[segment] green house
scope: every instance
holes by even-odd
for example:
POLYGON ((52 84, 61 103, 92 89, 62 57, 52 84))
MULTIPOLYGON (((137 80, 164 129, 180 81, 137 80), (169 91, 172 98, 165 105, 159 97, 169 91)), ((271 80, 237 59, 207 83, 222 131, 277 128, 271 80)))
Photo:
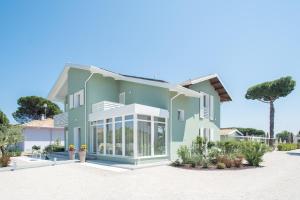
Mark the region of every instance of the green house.
POLYGON ((230 101, 232 100, 217 74, 186 81, 181 84, 172 84, 162 80, 127 75, 116 73, 97 67, 72 64, 67 64, 49 94, 48 99, 57 102, 64 103, 64 113, 54 117, 56 127, 65 127, 65 145, 74 144, 78 151, 81 144, 88 144, 88 156, 98 159, 135 164, 165 160, 177 160, 177 149, 182 145, 191 145, 193 140, 199 135, 213 141, 220 141, 220 107, 222 102, 230 101))

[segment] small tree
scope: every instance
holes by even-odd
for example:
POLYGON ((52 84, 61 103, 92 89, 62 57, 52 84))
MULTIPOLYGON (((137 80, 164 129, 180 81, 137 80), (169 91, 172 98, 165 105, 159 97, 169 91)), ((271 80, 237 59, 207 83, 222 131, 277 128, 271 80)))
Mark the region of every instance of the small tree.
POLYGON ((277 134, 276 135, 277 141, 280 142, 293 143, 294 136, 292 132, 287 131, 283 131, 277 134))
POLYGON ((258 136, 262 137, 266 136, 266 133, 262 130, 260 130, 252 128, 236 128, 242 133, 243 133, 244 136, 258 136))
POLYGON ((20 142, 23 141, 22 128, 19 126, 11 126, 7 127, 1 126, 0 129, 0 150, 3 156, 6 152, 7 151, 7 147, 8 147, 11 145, 15 145, 20 142))
POLYGON ((9 121, 6 115, 0 110, 0 126, 8 126, 9 125, 9 121))
POLYGON ((59 106, 52 102, 48 100, 41 97, 33 96, 28 96, 26 97, 22 97, 18 99, 18 104, 19 106, 16 112, 13 113, 13 116, 16 121, 22 124, 32 120, 38 120, 42 117, 40 116, 46 113, 45 112, 44 104, 47 104, 46 114, 48 118, 53 118, 53 116, 61 113, 62 112, 59 107, 59 106))
POLYGON ((258 100, 264 103, 268 103, 270 106, 270 122, 269 126, 270 130, 270 137, 272 138, 270 141, 270 145, 273 146, 274 130, 274 117, 275 113, 274 102, 281 97, 285 97, 293 91, 295 87, 296 83, 290 76, 288 76, 273 81, 267 82, 262 83, 249 88, 245 96, 247 100, 248 99, 254 100, 258 100))

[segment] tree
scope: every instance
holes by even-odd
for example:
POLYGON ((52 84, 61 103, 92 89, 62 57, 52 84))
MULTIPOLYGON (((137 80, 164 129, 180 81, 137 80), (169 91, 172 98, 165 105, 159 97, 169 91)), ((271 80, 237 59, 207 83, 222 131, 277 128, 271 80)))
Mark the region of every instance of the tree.
POLYGON ((294 138, 294 134, 291 132, 287 131, 283 131, 277 134, 276 135, 277 141, 280 142, 293 143, 294 138))
MULTIPOLYGON (((295 87, 296 83, 290 76, 287 76, 273 81, 267 82, 262 83, 249 88, 245 96, 247 98, 245 99, 257 100, 270 105, 270 122, 269 126, 270 132, 270 137, 274 139, 274 117, 275 113, 274 102, 281 97, 285 97, 293 91, 295 87)), ((270 140, 270 145, 273 146, 273 140, 270 140)))
POLYGON ((244 136, 253 136, 262 137, 266 136, 266 133, 262 130, 260 130, 252 128, 236 128, 242 133, 243 133, 244 136))
POLYGON ((2 125, 3 126, 7 126, 9 123, 9 121, 6 115, 0 110, 0 127, 2 125))
POLYGON ((20 142, 23 141, 22 128, 23 127, 17 126, 12 126, 4 127, 6 126, 1 126, 0 129, 0 150, 2 154, 2 155, 6 155, 5 154, 7 150, 7 146, 8 147, 11 145, 15 145, 20 142))
POLYGON ((59 106, 52 102, 48 100, 41 97, 33 96, 28 96, 26 97, 22 97, 18 99, 18 104, 19 106, 16 112, 13 113, 13 116, 16 121, 22 124, 28 122, 32 120, 36 120, 40 119, 43 114, 45 114, 45 111, 44 104, 47 104, 46 115, 49 118, 53 118, 53 116, 61 113, 62 112, 59 107, 59 106))

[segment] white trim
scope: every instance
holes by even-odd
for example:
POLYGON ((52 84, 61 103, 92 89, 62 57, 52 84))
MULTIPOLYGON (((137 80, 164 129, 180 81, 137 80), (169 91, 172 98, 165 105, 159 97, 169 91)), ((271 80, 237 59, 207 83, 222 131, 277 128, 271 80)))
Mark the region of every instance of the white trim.
POLYGON ((154 146, 154 116, 151 116, 151 134, 150 138, 151 136, 150 142, 151 140, 150 144, 151 142, 151 156, 152 158, 155 154, 154 151, 155 153, 154 146))
MULTIPOLYGON (((67 84, 68 74, 69 69, 71 68, 75 68, 90 71, 92 74, 97 73, 102 75, 105 77, 110 77, 116 80, 120 80, 137 83, 139 84, 150 85, 152 86, 165 88, 178 93, 182 94, 186 96, 198 98, 200 97, 198 92, 195 91, 181 86, 181 85, 172 84, 164 82, 160 82, 136 78, 124 76, 116 73, 110 72, 106 70, 93 66, 88 66, 73 64, 67 64, 54 85, 50 92, 48 96, 48 99, 54 101, 64 101, 64 96, 68 94, 66 94, 61 96, 57 96, 65 84, 67 84)), ((67 90, 63 92, 67 93, 67 90)))
POLYGON ((209 80, 214 79, 212 78, 217 78, 223 87, 225 91, 231 99, 231 96, 227 89, 226 89, 224 84, 222 80, 221 79, 218 74, 214 74, 206 76, 193 79, 188 80, 183 82, 183 83, 180 84, 181 86, 192 85, 203 82, 209 80))

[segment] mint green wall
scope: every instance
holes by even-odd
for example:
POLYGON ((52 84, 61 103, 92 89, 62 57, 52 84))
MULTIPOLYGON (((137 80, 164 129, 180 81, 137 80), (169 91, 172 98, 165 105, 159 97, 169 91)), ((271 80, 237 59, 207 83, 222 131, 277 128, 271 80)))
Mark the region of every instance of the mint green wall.
POLYGON ((138 84, 130 82, 124 81, 120 81, 120 93, 125 91, 125 100, 126 104, 131 104, 135 103, 140 104, 156 107, 164 109, 168 109, 169 101, 169 93, 167 89, 146 85, 138 84))
MULTIPOLYGON (((85 136, 84 132, 85 126, 85 116, 84 118, 85 113, 85 109, 84 105, 77 108, 69 109, 68 121, 69 139, 69 144, 74 144, 74 128, 76 127, 80 127, 81 129, 81 139, 82 143, 85 143, 85 136)), ((84 89, 84 84, 86 80, 89 76, 90 74, 88 71, 79 69, 71 68, 68 73, 68 96, 69 98, 69 94, 72 94, 81 90, 84 89)))
POLYGON ((214 96, 214 110, 215 120, 212 121, 208 119, 201 119, 199 115, 200 106, 198 98, 194 98, 188 97, 181 95, 174 99, 173 104, 173 113, 172 119, 173 121, 172 129, 171 155, 170 153, 171 160, 177 159, 177 149, 182 145, 192 146, 192 141, 198 136, 200 132, 200 128, 209 128, 214 129, 214 140, 220 140, 219 132, 220 124, 220 100, 218 95, 214 89, 208 81, 193 85, 190 89, 197 91, 201 91, 214 96), (185 121, 179 121, 177 118, 177 110, 184 110, 185 114, 185 121))

